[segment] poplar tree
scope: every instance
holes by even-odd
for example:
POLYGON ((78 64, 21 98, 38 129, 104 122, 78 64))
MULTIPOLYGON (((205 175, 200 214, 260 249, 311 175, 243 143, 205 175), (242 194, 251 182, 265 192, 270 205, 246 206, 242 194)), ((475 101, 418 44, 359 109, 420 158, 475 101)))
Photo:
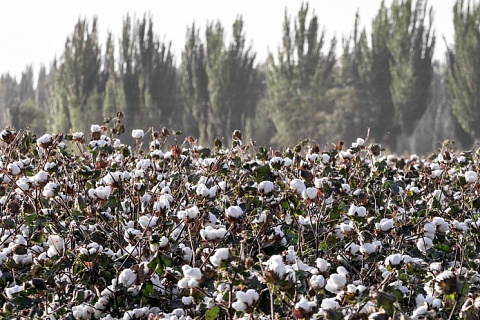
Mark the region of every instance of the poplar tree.
MULTIPOLYGON (((390 70, 392 81, 390 87, 390 91, 395 112, 393 116, 397 123, 402 135, 399 136, 398 142, 405 141, 409 136, 410 140, 409 151, 415 152, 413 132, 418 122, 427 108, 430 100, 430 92, 433 73, 433 56, 435 41, 435 37, 433 29, 433 8, 427 9, 427 1, 418 0, 413 9, 411 0, 400 1, 396 0, 391 5, 391 36, 388 42, 388 47, 391 55, 390 70)), ((397 149, 403 147, 397 143, 397 149)))
POLYGON ((186 132, 198 138, 201 143, 206 143, 212 137, 208 116, 208 105, 209 101, 208 80, 205 63, 205 55, 204 46, 199 36, 199 31, 193 23, 192 27, 187 29, 185 47, 182 53, 182 61, 180 69, 180 83, 182 100, 184 111, 184 123, 187 124, 186 132))
POLYGON ((102 95, 98 92, 99 76, 101 68, 101 55, 96 26, 97 21, 94 17, 90 31, 89 26, 86 20, 79 20, 75 27, 74 32, 71 37, 67 39, 65 46, 65 50, 61 58, 61 63, 58 69, 58 75, 54 85, 54 118, 52 130, 67 132, 71 129, 77 131, 89 132, 89 128, 92 123, 96 123, 101 120, 102 110, 102 95))
POLYGON ((115 65, 117 61, 115 59, 115 48, 112 35, 109 33, 107 40, 106 46, 106 50, 103 63, 104 67, 103 77, 105 82, 106 82, 104 91, 105 95, 103 103, 103 115, 108 117, 115 115, 119 111, 124 111, 125 99, 123 92, 123 88, 120 83, 119 79, 115 70, 115 65))
POLYGON ((334 88, 328 91, 329 98, 335 100, 335 106, 332 114, 331 127, 331 131, 336 133, 335 139, 343 139, 347 141, 353 141, 357 138, 366 136, 367 128, 372 127, 378 119, 372 108, 370 92, 370 74, 369 53, 366 31, 358 29, 360 20, 358 12, 355 19, 353 34, 349 38, 343 38, 343 53, 340 59, 340 66, 336 72, 338 80, 334 88))
POLYGON ((388 13, 389 11, 383 0, 377 14, 372 23, 371 43, 370 50, 362 67, 367 73, 369 95, 372 108, 372 113, 376 119, 371 128, 371 135, 380 142, 384 142, 391 145, 395 143, 395 134, 399 133, 395 119, 395 113, 390 89, 392 78, 390 71, 391 55, 388 45, 389 40, 391 37, 391 24, 388 13))
POLYGON ((475 140, 480 139, 480 128, 478 124, 480 120, 480 10, 480 4, 471 4, 470 1, 465 5, 464 0, 460 0, 455 3, 453 10, 454 16, 454 37, 455 41, 453 47, 448 50, 448 58, 447 87, 451 97, 451 104, 453 113, 462 129, 471 137, 475 140))
POLYGON ((268 59, 266 72, 267 92, 266 96, 268 109, 276 129, 272 142, 281 145, 292 145, 306 137, 315 137, 322 134, 322 123, 318 121, 322 116, 330 112, 322 100, 326 90, 331 84, 332 71, 335 63, 335 39, 332 40, 328 53, 325 55, 321 52, 325 44, 325 32, 319 32, 318 18, 314 15, 308 20, 308 5, 303 5, 294 21, 294 29, 291 28, 291 21, 286 12, 283 27, 283 39, 276 58, 271 53, 268 59))

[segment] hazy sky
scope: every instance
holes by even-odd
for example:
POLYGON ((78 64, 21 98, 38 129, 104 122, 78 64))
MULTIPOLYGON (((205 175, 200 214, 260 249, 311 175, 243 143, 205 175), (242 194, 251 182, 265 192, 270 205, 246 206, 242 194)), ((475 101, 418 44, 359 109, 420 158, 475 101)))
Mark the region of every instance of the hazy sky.
MULTIPOLYGON (((42 63, 48 66, 54 56, 60 56, 66 39, 72 32, 75 24, 79 17, 91 19, 95 14, 98 18, 98 27, 101 41, 104 45, 107 32, 111 31, 117 38, 120 34, 123 19, 127 13, 141 17, 146 13, 150 13, 153 19, 155 33, 171 43, 178 64, 180 60, 187 27, 194 22, 204 30, 207 21, 221 20, 228 34, 237 15, 242 15, 247 39, 257 54, 257 61, 263 61, 270 52, 276 52, 281 38, 283 17, 286 7, 290 16, 295 16, 301 5, 301 1, 287 0, 138 0, 84 0, 78 1, 56 0, 16 0, 14 1, 2 1, 0 12, 0 75, 8 72, 18 79, 27 64, 32 64, 36 73, 42 63)), ((342 35, 349 35, 353 28, 355 13, 359 10, 362 24, 368 28, 380 5, 381 0, 310 0, 310 8, 314 10, 319 18, 320 26, 327 31, 327 39, 331 39, 333 35, 337 36, 339 49, 341 42, 342 35)), ((452 8, 456 0, 436 0, 428 2, 434 6, 437 41, 435 57, 443 60, 445 49, 444 36, 449 44, 453 42, 452 8)))

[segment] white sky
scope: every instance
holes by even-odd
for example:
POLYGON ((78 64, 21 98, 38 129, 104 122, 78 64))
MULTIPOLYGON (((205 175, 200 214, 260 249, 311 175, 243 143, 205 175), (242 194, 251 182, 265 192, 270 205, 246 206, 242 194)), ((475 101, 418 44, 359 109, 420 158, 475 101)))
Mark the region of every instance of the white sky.
MULTIPOLYGON (((1 2, 0 13, 0 74, 9 73, 19 78, 26 65, 32 64, 36 73, 41 64, 49 65, 55 55, 60 57, 66 38, 72 33, 73 28, 79 17, 91 19, 95 14, 98 18, 98 27, 101 41, 104 45, 107 32, 111 31, 117 39, 121 33, 122 22, 127 13, 140 18, 148 12, 152 15, 155 33, 165 40, 170 41, 178 64, 183 49, 187 27, 195 21, 203 33, 207 21, 220 20, 228 33, 237 15, 243 15, 246 38, 257 54, 257 62, 265 60, 269 52, 276 52, 281 39, 285 7, 292 18, 297 13, 301 5, 301 1, 287 0, 124 0, 84 0, 78 1, 56 0, 15 0, 1 2)), ((326 29, 328 42, 334 34, 338 37, 337 50, 341 49, 341 36, 350 34, 353 29, 355 13, 359 9, 362 25, 369 27, 380 5, 381 0, 310 0, 310 7, 318 15, 320 27, 326 29)), ((456 0, 435 0, 428 3, 434 7, 437 44, 434 57, 443 61, 445 49, 443 37, 451 44, 453 40, 452 8, 456 0)))

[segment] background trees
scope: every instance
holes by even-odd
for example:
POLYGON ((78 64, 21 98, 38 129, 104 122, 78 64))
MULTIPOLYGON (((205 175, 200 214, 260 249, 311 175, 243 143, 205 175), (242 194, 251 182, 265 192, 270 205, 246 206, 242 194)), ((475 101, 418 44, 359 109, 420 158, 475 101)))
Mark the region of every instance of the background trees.
POLYGON ((278 148, 294 145, 305 138, 314 139, 321 145, 343 139, 349 142, 366 134, 369 127, 372 139, 383 144, 392 151, 426 152, 435 147, 439 138, 456 139, 468 147, 480 134, 475 123, 479 120, 480 54, 480 6, 459 0, 454 8, 455 42, 448 52, 448 66, 432 60, 436 34, 432 28, 433 12, 425 0, 395 0, 388 6, 382 1, 369 33, 360 27, 360 15, 354 17, 353 32, 342 39, 342 54, 336 56, 336 39, 325 40, 325 29, 305 3, 292 19, 285 13, 281 43, 277 51, 271 54, 266 61, 257 61, 255 51, 247 44, 243 19, 239 16, 230 29, 217 22, 209 22, 203 29, 194 24, 187 29, 184 49, 178 61, 171 50, 170 43, 161 39, 155 32, 152 17, 146 16, 138 20, 128 16, 124 19, 122 34, 117 37, 109 33, 105 44, 99 42, 96 20, 79 19, 65 45, 64 52, 47 67, 39 70, 37 78, 31 66, 26 68, 19 80, 6 75, 0 76, 0 125, 20 128, 29 125, 35 132, 80 131, 88 132, 90 124, 97 123, 121 110, 126 113, 126 131, 136 128, 159 130, 163 126, 183 131, 203 144, 211 144, 217 137, 227 142, 236 128, 242 130, 245 136, 278 148))
POLYGON ((448 52, 448 63, 447 80, 448 88, 451 98, 452 111, 462 129, 472 138, 478 141, 480 137, 480 128, 477 123, 480 119, 480 9, 480 4, 471 4, 469 1, 466 5, 463 0, 459 0, 454 7, 455 44, 448 52))
POLYGON ((308 19, 308 5, 303 5, 293 23, 293 31, 291 21, 286 11, 283 27, 283 40, 276 57, 272 54, 268 57, 266 75, 266 104, 276 130, 272 138, 272 142, 281 145, 293 145, 303 138, 317 136, 317 130, 321 131, 322 125, 321 121, 327 113, 327 104, 323 100, 326 90, 332 79, 332 72, 335 62, 335 39, 332 40, 327 54, 322 53, 325 43, 325 32, 319 32, 318 18, 314 14, 308 19))

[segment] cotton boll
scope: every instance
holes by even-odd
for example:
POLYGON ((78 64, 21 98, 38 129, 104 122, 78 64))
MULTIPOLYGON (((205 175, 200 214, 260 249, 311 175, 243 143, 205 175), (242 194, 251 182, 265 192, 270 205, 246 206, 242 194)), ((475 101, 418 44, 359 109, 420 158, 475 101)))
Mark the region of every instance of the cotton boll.
POLYGON ((346 193, 350 193, 350 191, 351 189, 349 184, 341 184, 341 186, 342 190, 346 193))
POLYGON ((137 275, 133 270, 129 269, 124 269, 120 274, 118 278, 118 280, 119 284, 123 284, 127 288, 133 285, 137 278, 137 275))
POLYGON ((388 256, 387 256, 385 260, 385 265, 387 265, 389 264, 393 266, 398 265, 403 262, 403 256, 400 254, 393 254, 388 256))
POLYGON ((419 238, 416 243, 417 248, 424 254, 426 254, 428 250, 432 248, 433 246, 433 240, 427 237, 421 237, 423 238, 419 238))
POLYGON ((284 163, 283 162, 284 166, 288 168, 288 167, 292 166, 293 162, 293 160, 289 158, 285 158, 283 159, 284 163))
POLYGON ((324 154, 321 155, 321 159, 322 163, 326 164, 330 161, 330 157, 329 155, 324 153, 324 154))
POLYGON ((365 254, 371 254, 375 252, 377 248, 373 243, 364 243, 360 248, 360 252, 361 252, 365 254))
POLYGON ((375 226, 377 230, 380 230, 385 232, 391 230, 394 226, 394 220, 392 219, 386 218, 382 218, 379 223, 376 223, 375 226))
POLYGON ((334 293, 339 293, 345 286, 347 281, 346 276, 342 274, 334 273, 335 274, 331 274, 327 281, 327 283, 325 287, 326 290, 331 292, 334 293))
POLYGON ((47 256, 52 257, 63 252, 64 246, 64 239, 61 237, 57 235, 50 235, 48 239, 48 241, 49 247, 47 251, 47 256))
POLYGON ((443 218, 439 217, 435 217, 432 219, 432 223, 436 226, 436 230, 437 230, 442 233, 444 233, 448 232, 450 228, 449 223, 444 220, 443 218))
POLYGON ((274 188, 274 184, 270 181, 262 181, 258 186, 258 190, 263 193, 265 194, 269 194, 273 189, 274 188))
POLYGON ((338 300, 337 302, 335 298, 326 298, 322 300, 321 307, 323 309, 334 309, 339 307, 339 305, 338 300))
POLYGON ((12 163, 7 165, 7 170, 13 175, 17 175, 21 172, 19 167, 15 164, 12 163))
POLYGON ((317 193, 318 193, 317 189, 312 187, 311 187, 304 189, 302 192, 302 196, 304 199, 308 199, 313 200, 317 197, 317 193))
POLYGON ((324 287, 326 283, 325 282, 325 278, 321 275, 312 275, 312 276, 309 281, 309 282, 313 289, 319 289, 324 287))
POLYGON ((136 139, 140 139, 143 138, 144 134, 144 131, 140 129, 135 129, 133 130, 132 131, 132 138, 136 139))
POLYGON ((358 207, 352 204, 349 209, 348 211, 348 215, 352 216, 361 217, 365 217, 366 215, 366 208, 362 206, 360 206, 358 207))
POLYGON ((153 227, 157 225, 158 217, 156 216, 152 216, 149 214, 142 216, 138 219, 140 226, 144 229, 153 227))
POLYGON ((311 153, 313 154, 308 154, 306 155, 306 159, 311 162, 316 162, 319 158, 319 154, 315 153, 311 153))
POLYGON ((227 208, 226 213, 227 216, 232 218, 236 219, 242 216, 244 212, 243 211, 240 206, 231 206, 227 208))
POLYGON ((286 273, 286 267, 283 261, 283 260, 282 256, 278 255, 274 255, 270 257, 270 258, 266 263, 268 270, 271 271, 276 274, 279 278, 283 278, 286 273))
POLYGON ((44 186, 42 194, 45 197, 50 198, 54 197, 57 191, 58 187, 58 185, 54 183, 48 183, 44 186))
POLYGON ((466 182, 471 184, 477 182, 478 180, 478 174, 474 171, 466 171, 464 175, 466 182))
POLYGON ((101 186, 97 188, 96 187, 94 195, 95 194, 97 198, 102 199, 108 199, 110 195, 111 191, 111 187, 110 186, 106 186, 106 187, 101 186))
POLYGON ((215 251, 215 253, 210 257, 210 261, 214 266, 219 267, 221 266, 222 262, 228 260, 230 253, 229 249, 227 248, 220 248, 215 251))
POLYGON ((236 293, 236 297, 237 299, 232 305, 233 308, 238 311, 245 312, 248 308, 252 306, 258 301, 259 297, 258 293, 254 290, 253 289, 249 289, 245 292, 241 291, 237 291, 236 293))
POLYGON ((189 296, 185 296, 183 297, 182 298, 182 303, 186 306, 188 306, 192 304, 193 302, 193 297, 189 296))
POLYGON ((325 272, 329 269, 330 265, 330 263, 324 259, 322 258, 317 258, 316 261, 316 265, 320 273, 321 272, 325 272))
POLYGON ((13 294, 20 292, 24 290, 24 286, 22 285, 14 285, 14 286, 7 288, 5 288, 5 293, 8 299, 13 299, 13 294))
POLYGON ((188 277, 194 279, 199 280, 202 278, 202 274, 199 268, 193 268, 188 265, 183 265, 182 268, 182 272, 183 270, 184 277, 188 277))
POLYGON ((295 192, 299 194, 301 194, 306 188, 306 187, 303 181, 299 179, 294 179, 290 181, 290 188, 295 192))

